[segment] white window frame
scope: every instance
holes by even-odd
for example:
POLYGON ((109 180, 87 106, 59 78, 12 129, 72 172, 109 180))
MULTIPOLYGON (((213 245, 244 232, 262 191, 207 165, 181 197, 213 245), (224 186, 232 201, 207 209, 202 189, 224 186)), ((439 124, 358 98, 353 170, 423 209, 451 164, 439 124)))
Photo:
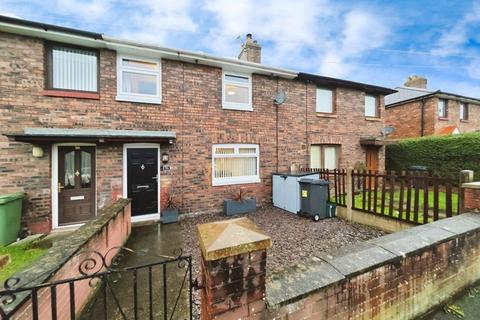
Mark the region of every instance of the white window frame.
POLYGON ((222 74, 222 103, 223 109, 237 110, 246 111, 253 111, 252 100, 252 78, 251 74, 245 74, 233 72, 223 71, 222 74), (235 103, 226 101, 226 92, 225 88, 227 83, 230 83, 238 86, 247 86, 249 92, 249 103, 235 103), (245 85, 245 83, 239 83, 232 81, 226 81, 226 75, 248 78, 249 82, 248 85, 245 85))
POLYGON ((318 87, 316 89, 316 105, 315 103, 316 111, 317 113, 328 114, 334 114, 335 112, 335 103, 334 98, 335 100, 335 94, 334 90, 330 88, 318 87), (319 91, 329 91, 331 94, 331 100, 330 111, 325 111, 319 110, 320 104, 320 100, 318 99, 318 95, 319 91))
POLYGON ((447 99, 439 98, 437 104, 437 116, 440 118, 444 119, 448 118, 448 111, 447 106, 448 104, 447 99), (440 113, 440 103, 443 102, 443 111, 444 112, 440 113))
POLYGON ((259 159, 260 157, 259 148, 259 144, 216 144, 212 146, 212 186, 234 185, 239 184, 257 183, 261 182, 260 175, 260 163, 259 159), (235 177, 219 178, 215 178, 215 158, 234 158, 247 157, 251 157, 256 155, 257 161, 257 174, 254 176, 243 176, 235 177), (234 153, 232 154, 215 155, 215 148, 234 148, 234 153), (239 148, 256 148, 256 154, 239 154, 239 148))
POLYGON ((364 114, 366 118, 380 118, 379 98, 377 95, 376 95, 366 93, 364 99, 364 114), (375 103, 374 108, 374 115, 367 115, 367 97, 371 97, 374 98, 375 103))
POLYGON ((161 59, 144 58, 144 57, 124 55, 117 55, 117 93, 116 100, 121 101, 135 102, 144 103, 161 104, 162 100, 162 80, 161 73, 162 75, 161 59), (156 76, 157 82, 157 95, 153 95, 133 93, 126 93, 122 91, 123 85, 123 71, 128 71, 143 74, 156 76), (156 70, 149 71, 145 69, 129 66, 123 66, 123 59, 128 59, 157 64, 156 70))

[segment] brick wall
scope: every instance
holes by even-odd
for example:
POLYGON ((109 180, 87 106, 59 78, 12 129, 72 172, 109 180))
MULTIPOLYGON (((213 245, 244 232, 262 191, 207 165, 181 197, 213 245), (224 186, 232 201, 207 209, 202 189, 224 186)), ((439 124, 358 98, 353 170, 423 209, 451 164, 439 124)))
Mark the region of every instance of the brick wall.
MULTIPOLYGON (((0 81, 2 88, 0 95, 0 125, 3 132, 19 131, 26 127, 92 128, 154 130, 174 130, 177 134, 176 144, 172 145, 161 145, 161 151, 170 152, 170 170, 161 172, 161 189, 171 186, 180 198, 182 212, 220 211, 224 198, 230 194, 232 187, 211 187, 211 145, 217 143, 256 143, 260 145, 260 169, 261 183, 244 185, 255 193, 259 203, 271 203, 271 172, 288 170, 292 163, 308 167, 310 143, 341 143, 340 166, 345 167, 365 160, 365 150, 359 145, 359 136, 378 136, 383 121, 366 121, 364 115, 364 92, 343 88, 337 89, 337 115, 332 118, 318 117, 315 111, 315 85, 253 74, 253 112, 223 110, 221 104, 221 69, 200 65, 167 60, 162 60, 162 105, 116 102, 116 53, 108 50, 100 50, 100 100, 50 97, 44 95, 44 45, 42 40, 4 33, 0 33, 0 81), (278 88, 287 91, 287 101, 277 108, 272 102, 278 88), (277 159, 277 124, 278 128, 278 164, 277 159)), ((25 219, 30 229, 37 231, 45 231, 51 228, 51 184, 50 145, 44 144, 45 156, 39 159, 31 156, 31 145, 9 141, 6 137, 0 135, 0 193, 27 190, 28 202, 25 219)), ((97 146, 97 203, 101 208, 122 193, 122 144, 99 144, 97 146)), ((380 151, 380 170, 383 169, 384 150, 380 151)))
MULTIPOLYGON (((441 119, 437 116, 438 97, 433 97, 425 99, 424 128, 424 136, 438 134, 442 128, 453 125, 459 128, 461 133, 480 130, 480 105, 469 104, 469 120, 460 120, 459 115, 459 101, 451 100, 447 100, 447 118, 441 119)), ((419 137, 421 136, 421 115, 422 101, 413 101, 385 109, 385 124, 395 127, 395 132, 388 137, 392 139, 419 137)))
POLYGON ((459 101, 453 100, 447 100, 447 119, 440 119, 436 118, 435 127, 435 133, 438 133, 443 127, 455 125, 459 129, 461 133, 470 132, 480 130, 480 105, 473 104, 469 104, 469 115, 468 120, 460 120, 460 116, 459 101))
MULTIPOLYGON (((52 282, 75 278, 82 276, 79 270, 81 263, 88 259, 93 259, 87 263, 93 268, 92 261, 96 261, 97 265, 92 270, 84 269, 89 275, 102 270, 102 260, 92 252, 96 251, 107 257, 105 262, 109 265, 119 249, 112 250, 106 255, 110 248, 123 246, 132 231, 130 222, 131 208, 129 201, 121 200, 108 208, 104 209, 103 216, 91 221, 58 245, 49 250, 43 260, 39 260, 27 269, 16 275, 21 280, 20 285, 25 282, 30 286, 34 286, 47 280, 52 282)), ((58 284, 56 288, 56 310, 58 319, 70 319, 70 290, 68 284, 58 284)), ((95 287, 91 287, 88 279, 75 282, 74 289, 75 299, 75 310, 77 317, 94 292, 95 287)), ((47 287, 38 291, 38 319, 50 319, 52 314, 51 290, 47 287)), ((14 319, 32 319, 32 302, 29 298, 25 303, 21 304, 22 299, 18 299, 13 303, 22 305, 18 310, 8 316, 14 319)))
POLYGON ((480 215, 470 213, 428 224, 392 234, 354 246, 346 248, 335 254, 322 256, 305 263, 278 270, 270 274, 267 283, 267 302, 268 310, 267 319, 286 319, 290 320, 303 319, 413 319, 436 307, 462 290, 480 279, 480 215))
POLYGON ((480 211, 480 182, 471 182, 462 184, 462 193, 461 210, 462 212, 475 211, 477 212, 480 211))
MULTIPOLYGON (((422 101, 414 101, 385 109, 385 124, 394 127, 395 131, 388 137, 392 139, 402 138, 421 137, 421 117, 422 101)), ((430 98, 425 100, 424 105, 424 135, 432 135, 435 131, 435 126, 437 98, 430 98)))

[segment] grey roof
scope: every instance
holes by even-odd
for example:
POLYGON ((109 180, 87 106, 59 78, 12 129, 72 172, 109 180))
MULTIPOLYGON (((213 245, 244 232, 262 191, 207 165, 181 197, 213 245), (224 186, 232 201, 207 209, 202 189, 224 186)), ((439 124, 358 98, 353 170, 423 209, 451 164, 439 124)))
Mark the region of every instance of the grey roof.
POLYGON ((420 88, 407 87, 401 86, 403 87, 396 87, 397 92, 389 95, 385 96, 385 105, 388 105, 397 103, 403 101, 412 99, 431 94, 435 92, 435 90, 424 89, 420 88))
POLYGON ((53 128, 27 128, 23 130, 25 135, 40 136, 57 136, 80 137, 110 137, 125 138, 130 137, 153 138, 176 138, 176 133, 172 131, 157 131, 135 130, 126 130, 104 129, 75 129, 53 128))

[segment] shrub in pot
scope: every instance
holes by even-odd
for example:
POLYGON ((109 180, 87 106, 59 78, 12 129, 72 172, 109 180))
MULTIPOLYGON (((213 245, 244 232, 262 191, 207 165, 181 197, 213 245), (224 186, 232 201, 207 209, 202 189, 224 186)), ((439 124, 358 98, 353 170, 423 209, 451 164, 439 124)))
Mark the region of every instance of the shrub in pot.
POLYGON ((224 213, 228 216, 243 214, 250 212, 256 211, 256 199, 252 197, 249 197, 248 192, 241 188, 239 190, 233 193, 231 199, 224 200, 224 213))
POLYGON ((168 193, 165 194, 165 198, 164 207, 162 211, 162 223, 165 224, 178 222, 178 218, 179 214, 178 205, 174 196, 168 192, 168 193))

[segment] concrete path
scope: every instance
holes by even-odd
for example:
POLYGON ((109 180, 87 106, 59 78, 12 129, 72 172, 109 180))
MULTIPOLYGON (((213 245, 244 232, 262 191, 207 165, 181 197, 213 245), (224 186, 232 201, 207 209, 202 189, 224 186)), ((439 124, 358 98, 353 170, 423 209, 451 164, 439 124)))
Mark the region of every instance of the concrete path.
MULTIPOLYGON (((182 248, 182 240, 179 224, 164 225, 155 224, 133 228, 131 236, 126 246, 135 253, 124 253, 114 267, 119 269, 164 261, 166 256, 174 256, 174 250, 182 248)), ((134 319, 134 279, 133 272, 124 272, 117 276, 110 277, 110 283, 113 293, 108 292, 107 299, 107 311, 108 319, 134 319), (121 313, 115 300, 116 298, 126 318, 121 313)), ((167 309, 168 319, 188 319, 189 314, 188 295, 188 274, 183 291, 181 287, 187 268, 175 262, 166 264, 167 284, 167 309), (178 302, 173 318, 171 313, 178 298, 178 302)), ((152 307, 154 319, 163 319, 164 313, 164 300, 163 265, 157 265, 152 268, 152 307)), ((148 268, 143 268, 137 272, 137 305, 138 319, 148 319, 150 307, 149 290, 149 275, 148 268)), ((100 289, 95 300, 82 315, 82 319, 102 319, 104 315, 104 299, 100 289)))

